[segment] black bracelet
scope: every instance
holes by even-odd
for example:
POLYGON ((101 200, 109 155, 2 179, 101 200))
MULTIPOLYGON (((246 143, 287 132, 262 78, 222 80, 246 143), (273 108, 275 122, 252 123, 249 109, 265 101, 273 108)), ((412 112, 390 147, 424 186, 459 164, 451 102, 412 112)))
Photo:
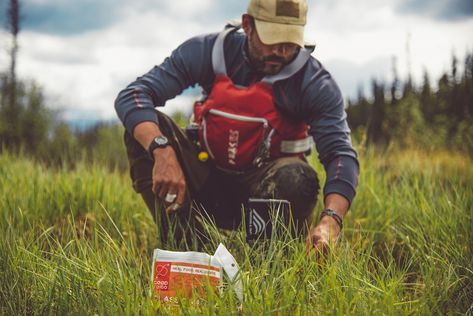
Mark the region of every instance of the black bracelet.
POLYGON ((320 217, 320 221, 323 217, 328 216, 332 217, 335 221, 336 221, 340 228, 341 231, 343 227, 342 219, 333 209, 327 208, 323 210, 320 217))

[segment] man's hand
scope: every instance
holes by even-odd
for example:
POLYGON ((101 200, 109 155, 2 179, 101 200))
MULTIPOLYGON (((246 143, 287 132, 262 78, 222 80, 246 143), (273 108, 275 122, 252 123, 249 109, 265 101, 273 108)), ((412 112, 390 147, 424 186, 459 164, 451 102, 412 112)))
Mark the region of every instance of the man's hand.
MULTIPOLYGON (((306 239, 306 250, 307 254, 314 252, 318 255, 325 257, 330 250, 330 247, 335 245, 340 234, 341 229, 336 220, 330 216, 324 216, 320 221, 318 225, 310 230, 306 239)), ((343 196, 336 193, 327 195, 324 202, 325 208, 329 208, 336 211, 337 214, 342 220, 348 211, 349 205, 349 201, 343 196)))
MULTIPOLYGON (((152 178, 152 191, 167 204, 167 212, 172 211, 176 211, 184 202, 186 195, 186 183, 184 175, 174 149, 170 145, 163 148, 158 148, 153 151, 154 162, 152 178), (177 195, 174 200, 173 195, 177 195), (165 200, 168 195, 168 201, 165 200)), ((155 137, 163 135, 156 123, 147 121, 139 124, 134 128, 133 135, 146 151, 155 137)))
POLYGON ((162 200, 168 203, 166 211, 176 211, 184 202, 186 194, 186 184, 185 177, 175 152, 171 145, 164 148, 158 148, 153 151, 154 159, 155 160, 153 169, 152 180, 153 180, 152 191, 162 200), (166 196, 176 195, 176 199, 173 201, 167 201, 166 196))
POLYGON ((310 230, 306 239, 306 249, 307 255, 314 251, 316 255, 320 255, 326 257, 329 252, 331 246, 335 245, 340 233, 340 228, 336 221, 332 218, 328 216, 323 217, 318 225, 310 230))

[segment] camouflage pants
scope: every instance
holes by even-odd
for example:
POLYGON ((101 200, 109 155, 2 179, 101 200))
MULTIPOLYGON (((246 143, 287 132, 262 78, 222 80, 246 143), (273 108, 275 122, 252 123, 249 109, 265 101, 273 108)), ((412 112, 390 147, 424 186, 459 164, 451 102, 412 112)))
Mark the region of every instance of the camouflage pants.
MULTIPOLYGON (((316 200, 319 189, 319 184, 316 172, 308 163, 298 157, 288 157, 276 159, 268 162, 259 168, 253 168, 242 174, 228 174, 216 168, 211 161, 203 162, 198 160, 198 150, 196 146, 178 126, 165 114, 157 112, 160 130, 167 136, 176 152, 186 178, 188 192, 187 205, 177 212, 176 216, 180 222, 194 227, 195 207, 191 207, 192 200, 199 209, 205 210, 220 228, 231 229, 237 228, 242 220, 242 204, 246 203, 249 198, 267 198, 288 200, 291 204, 293 220, 300 227, 304 226, 310 219, 316 200)), ((164 211, 152 191, 152 174, 153 162, 149 157, 146 150, 126 131, 125 140, 130 167, 130 174, 135 191, 141 194, 161 232, 165 234, 167 229, 165 222, 162 218, 164 211)))

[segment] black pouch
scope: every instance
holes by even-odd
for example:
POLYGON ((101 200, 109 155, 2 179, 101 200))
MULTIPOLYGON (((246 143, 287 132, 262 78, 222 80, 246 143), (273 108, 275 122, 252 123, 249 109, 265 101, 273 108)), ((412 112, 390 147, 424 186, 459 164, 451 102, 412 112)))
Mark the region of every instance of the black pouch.
POLYGON ((264 199, 250 198, 244 207, 245 213, 246 242, 253 243, 259 239, 266 239, 271 238, 273 227, 283 224, 287 225, 289 217, 290 207, 290 202, 286 200, 272 199, 264 199))
POLYGON ((199 128, 197 124, 195 123, 191 123, 185 127, 185 132, 190 141, 198 148, 200 148, 199 139, 199 128))

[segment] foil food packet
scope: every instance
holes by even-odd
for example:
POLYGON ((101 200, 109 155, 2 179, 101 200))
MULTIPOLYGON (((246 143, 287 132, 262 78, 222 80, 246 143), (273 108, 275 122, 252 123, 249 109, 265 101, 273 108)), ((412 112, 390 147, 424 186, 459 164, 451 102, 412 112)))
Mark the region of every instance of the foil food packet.
POLYGON ((239 276, 239 268, 237 262, 223 244, 220 244, 213 256, 202 252, 178 252, 159 249, 155 249, 153 254, 152 271, 152 284, 154 297, 165 303, 177 304, 180 298, 191 298, 193 294, 204 299, 209 292, 209 288, 217 293, 221 294, 223 281, 223 272, 225 272, 240 302, 242 301, 242 285, 239 276))

